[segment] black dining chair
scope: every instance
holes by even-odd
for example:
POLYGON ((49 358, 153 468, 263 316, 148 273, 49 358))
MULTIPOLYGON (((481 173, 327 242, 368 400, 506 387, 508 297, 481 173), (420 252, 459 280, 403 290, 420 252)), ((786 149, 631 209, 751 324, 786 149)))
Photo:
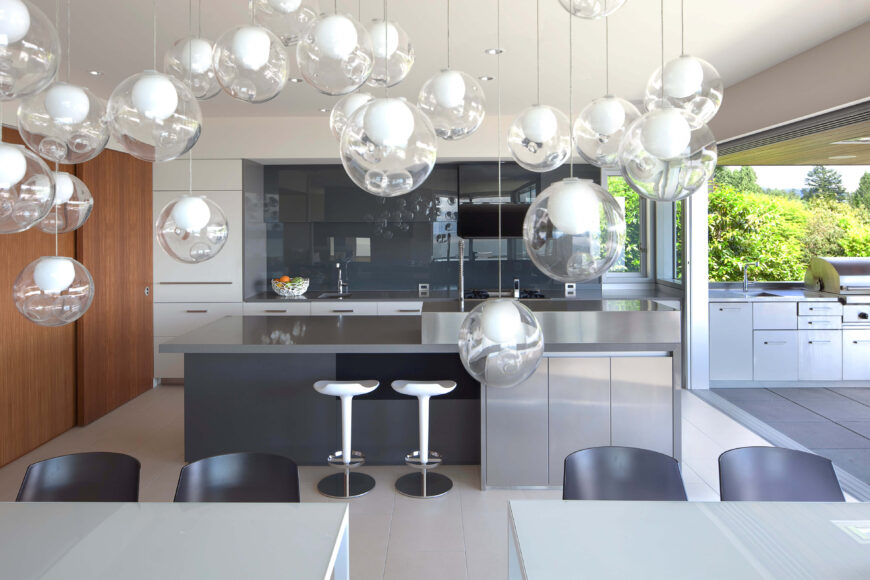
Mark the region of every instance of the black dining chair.
POLYGON ((300 497, 297 465, 290 458, 274 454, 242 452, 209 457, 191 463, 182 468, 179 478, 174 501, 179 502, 300 502, 300 497))
POLYGON ((138 502, 140 472, 141 467, 138 460, 126 454, 107 452, 87 452, 66 455, 44 460, 30 465, 27 469, 16 499, 17 502, 138 502))
POLYGON ((720 497, 722 501, 794 501, 817 502, 843 502, 845 499, 830 460, 812 453, 783 448, 758 446, 738 448, 726 451, 719 456, 720 497))
POLYGON ((622 500, 645 501, 686 501, 687 497, 677 461, 673 457, 649 450, 630 447, 605 446, 583 449, 568 455, 564 462, 563 500, 622 500))

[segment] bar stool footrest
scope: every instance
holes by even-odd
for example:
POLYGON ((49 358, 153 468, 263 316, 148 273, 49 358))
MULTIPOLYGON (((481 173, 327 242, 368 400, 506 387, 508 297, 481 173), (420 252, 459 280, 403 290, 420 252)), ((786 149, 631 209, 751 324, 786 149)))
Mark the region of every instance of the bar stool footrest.
POLYGON ((406 455, 404 459, 407 466, 418 469, 433 469, 437 467, 441 464, 443 459, 440 453, 430 450, 428 454, 428 460, 426 464, 422 462, 420 451, 416 450, 406 455))
POLYGON ((345 463, 343 453, 340 449, 329 456, 327 460, 329 465, 340 469, 347 468, 351 469, 356 468, 364 464, 366 460, 364 454, 359 451, 351 451, 350 462, 345 463))
POLYGON ((337 473, 326 477, 320 480, 317 486, 319 493, 330 498, 346 499, 363 496, 375 487, 375 479, 366 474, 345 470, 344 473, 337 473))
POLYGON ((453 484, 452 480, 446 476, 438 473, 432 473, 427 470, 406 474, 397 480, 395 486, 397 491, 401 494, 409 497, 420 498, 432 498, 445 495, 452 488, 453 484))

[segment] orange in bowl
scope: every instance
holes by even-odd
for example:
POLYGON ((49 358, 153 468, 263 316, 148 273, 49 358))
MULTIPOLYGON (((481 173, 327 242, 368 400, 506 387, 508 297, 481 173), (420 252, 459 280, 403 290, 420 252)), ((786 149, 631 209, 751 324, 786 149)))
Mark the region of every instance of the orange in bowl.
POLYGON ((279 283, 280 282, 284 282, 282 283, 290 282, 291 278, 289 276, 285 275, 278 278, 279 283))

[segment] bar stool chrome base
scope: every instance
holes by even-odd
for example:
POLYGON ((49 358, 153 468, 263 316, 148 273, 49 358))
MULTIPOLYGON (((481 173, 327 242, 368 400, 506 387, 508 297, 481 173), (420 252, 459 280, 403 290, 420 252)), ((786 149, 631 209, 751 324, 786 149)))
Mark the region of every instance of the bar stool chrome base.
POLYGON ((452 488, 453 484, 452 480, 448 477, 437 473, 433 473, 426 469, 421 470, 423 471, 406 474, 398 479, 395 484, 396 490, 401 494, 405 496, 417 498, 432 498, 445 495, 452 488))
POLYGON ((343 453, 341 450, 337 450, 328 457, 327 462, 331 466, 343 469, 348 468, 353 469, 365 464, 365 455, 359 451, 350 451, 350 459, 348 463, 345 463, 343 453))
POLYGON ((341 473, 337 473, 326 477, 320 480, 317 486, 319 493, 327 497, 341 499, 345 499, 359 497, 365 495, 375 487, 375 479, 366 474, 355 472, 351 472, 350 469, 346 469, 341 473))
POLYGON ((433 469, 437 467, 441 464, 443 459, 440 453, 430 450, 428 454, 428 461, 425 463, 422 462, 420 450, 416 450, 406 455, 404 459, 405 463, 410 467, 418 469, 433 469))

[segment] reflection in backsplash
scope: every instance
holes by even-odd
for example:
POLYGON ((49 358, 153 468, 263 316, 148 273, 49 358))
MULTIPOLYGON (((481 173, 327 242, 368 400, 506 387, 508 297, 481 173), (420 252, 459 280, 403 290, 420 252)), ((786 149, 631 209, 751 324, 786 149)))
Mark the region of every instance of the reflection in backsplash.
MULTIPOLYGON (((245 211, 262 212, 261 223, 256 215, 246 215, 246 224, 259 223, 265 226, 265 256, 259 257, 251 252, 263 252, 263 244, 248 244, 248 231, 261 231, 246 226, 246 277, 255 277, 256 285, 247 285, 264 292, 266 280, 285 274, 305 276, 311 278, 310 291, 334 290, 337 282, 336 262, 342 265, 343 279, 349 283, 351 292, 367 290, 416 290, 419 283, 429 283, 432 290, 456 290, 458 285, 458 239, 456 235, 458 203, 497 201, 527 202, 542 188, 562 175, 543 176, 525 171, 512 164, 503 165, 503 195, 498 199, 496 167, 493 163, 437 165, 431 176, 418 190, 397 198, 382 198, 365 193, 352 183, 340 165, 290 166, 263 166, 263 204, 249 203, 245 211), (264 272, 249 272, 257 262, 262 262, 264 272)), ((465 240, 465 289, 492 289, 498 287, 499 261, 503 288, 510 289, 514 278, 520 278, 522 287, 540 289, 551 295, 562 294, 562 284, 547 278, 528 259, 521 238, 465 240)))

